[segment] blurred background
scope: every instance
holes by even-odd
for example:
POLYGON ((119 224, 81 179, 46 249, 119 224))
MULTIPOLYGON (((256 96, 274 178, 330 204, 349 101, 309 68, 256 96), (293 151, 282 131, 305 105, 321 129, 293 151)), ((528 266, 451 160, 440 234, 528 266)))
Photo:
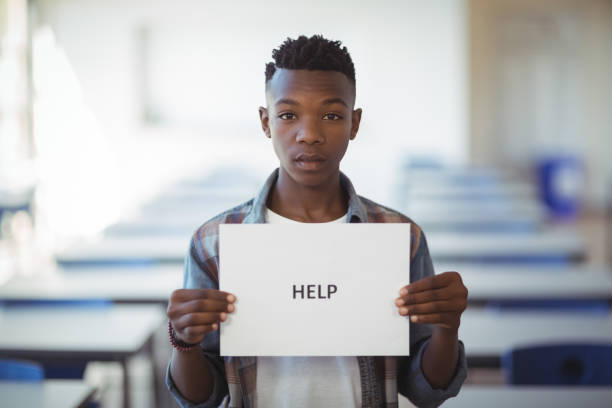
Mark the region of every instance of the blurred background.
MULTIPOLYGON (((536 406, 603 406, 612 399, 612 319, 609 306, 612 299, 612 109, 612 0, 548 0, 346 1, 291 4, 273 0, 255 2, 72 0, 0 0, 0 302, 0 357, 11 363, 30 362, 41 370, 28 395, 62 406, 174 406, 162 382, 170 351, 164 330, 164 306, 171 291, 182 284, 182 263, 192 232, 207 219, 254 196, 278 162, 260 127, 257 108, 264 105, 264 70, 273 50, 288 37, 318 34, 344 42, 356 64, 357 106, 364 110, 359 136, 351 144, 341 167, 362 195, 404 212, 425 229, 437 270, 459 270, 471 293, 461 332, 471 364, 467 387, 448 406, 488 406, 491 401, 536 406), (544 360, 520 369, 522 354, 535 348, 544 360), (550 368, 547 374, 531 372, 540 386, 527 391, 519 385, 535 383, 524 375, 538 367, 550 368), (592 361, 611 362, 602 368, 592 361)), ((25 394, 13 374, 3 386, 15 399, 25 394)))

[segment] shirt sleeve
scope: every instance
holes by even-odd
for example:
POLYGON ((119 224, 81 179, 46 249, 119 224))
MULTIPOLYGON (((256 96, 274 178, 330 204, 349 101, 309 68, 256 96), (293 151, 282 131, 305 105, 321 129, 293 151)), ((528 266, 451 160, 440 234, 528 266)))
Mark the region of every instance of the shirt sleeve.
MULTIPOLYGON (((410 323, 411 356, 398 359, 398 391, 419 407, 436 407, 442 404, 445 400, 458 394, 467 374, 467 362, 463 343, 459 341, 458 360, 454 375, 448 386, 444 389, 434 389, 425 377, 421 365, 423 354, 429 342, 433 329, 433 325, 410 323)), ((411 263, 411 282, 434 275, 434 271, 425 236, 421 231, 419 247, 411 263)))
MULTIPOLYGON (((170 365, 166 371, 166 384, 170 392, 181 408, 208 408, 217 407, 221 405, 228 394, 228 387, 225 372, 224 362, 219 353, 219 332, 215 331, 206 335, 200 345, 205 355, 210 367, 213 378, 213 386, 210 398, 206 401, 199 404, 195 404, 187 400, 178 390, 170 374, 170 365)), ((189 253, 185 256, 184 288, 199 288, 218 289, 218 286, 210 279, 208 274, 204 270, 203 265, 197 261, 195 252, 193 248, 194 243, 192 238, 189 253)))

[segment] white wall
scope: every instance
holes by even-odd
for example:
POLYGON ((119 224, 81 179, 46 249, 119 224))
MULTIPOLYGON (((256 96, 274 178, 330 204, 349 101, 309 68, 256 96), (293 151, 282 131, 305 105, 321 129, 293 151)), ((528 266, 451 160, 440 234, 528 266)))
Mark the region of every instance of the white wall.
POLYGON ((612 3, 608 0, 470 0, 469 5, 470 25, 470 159, 477 163, 509 165, 526 168, 543 152, 570 152, 581 158, 585 166, 584 198, 591 207, 602 209, 612 180, 612 166, 609 158, 612 153, 612 15, 612 3))
MULTIPOLYGON (((128 137, 137 129, 142 107, 139 86, 138 31, 145 26, 150 34, 150 99, 155 110, 165 120, 164 127, 177 134, 182 130, 218 141, 241 139, 238 148, 250 149, 251 143, 265 144, 258 125, 257 107, 264 103, 264 64, 271 59, 271 51, 288 36, 320 33, 330 38, 342 40, 352 54, 357 72, 357 105, 364 109, 361 133, 347 155, 343 167, 354 179, 361 193, 388 202, 392 197, 393 173, 405 153, 432 154, 452 162, 462 162, 466 156, 466 26, 463 0, 440 1, 314 1, 288 4, 280 1, 251 2, 247 1, 218 2, 201 1, 39 0, 39 19, 41 24, 50 24, 60 45, 65 51, 82 85, 85 100, 107 134, 128 137)), ((261 166, 274 167, 275 157, 266 154, 261 166)))

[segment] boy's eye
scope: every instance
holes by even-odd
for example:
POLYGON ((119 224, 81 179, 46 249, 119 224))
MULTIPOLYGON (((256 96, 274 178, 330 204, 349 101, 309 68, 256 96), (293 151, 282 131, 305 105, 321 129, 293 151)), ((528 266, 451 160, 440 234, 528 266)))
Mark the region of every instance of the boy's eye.
POLYGON ((330 120, 334 121, 342 119, 340 118, 342 117, 334 113, 328 113, 323 116, 324 121, 325 120, 330 120))
POLYGON ((294 113, 286 112, 279 115, 279 118, 283 120, 291 120, 295 119, 296 115, 294 113))

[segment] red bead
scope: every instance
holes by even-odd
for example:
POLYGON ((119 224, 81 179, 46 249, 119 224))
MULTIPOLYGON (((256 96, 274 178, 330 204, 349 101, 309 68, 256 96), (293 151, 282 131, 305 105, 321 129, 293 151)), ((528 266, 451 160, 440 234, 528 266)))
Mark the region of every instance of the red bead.
POLYGON ((173 347, 180 352, 186 352, 195 349, 199 344, 192 344, 186 343, 180 340, 175 337, 175 332, 169 319, 168 324, 168 331, 170 342, 173 347))

